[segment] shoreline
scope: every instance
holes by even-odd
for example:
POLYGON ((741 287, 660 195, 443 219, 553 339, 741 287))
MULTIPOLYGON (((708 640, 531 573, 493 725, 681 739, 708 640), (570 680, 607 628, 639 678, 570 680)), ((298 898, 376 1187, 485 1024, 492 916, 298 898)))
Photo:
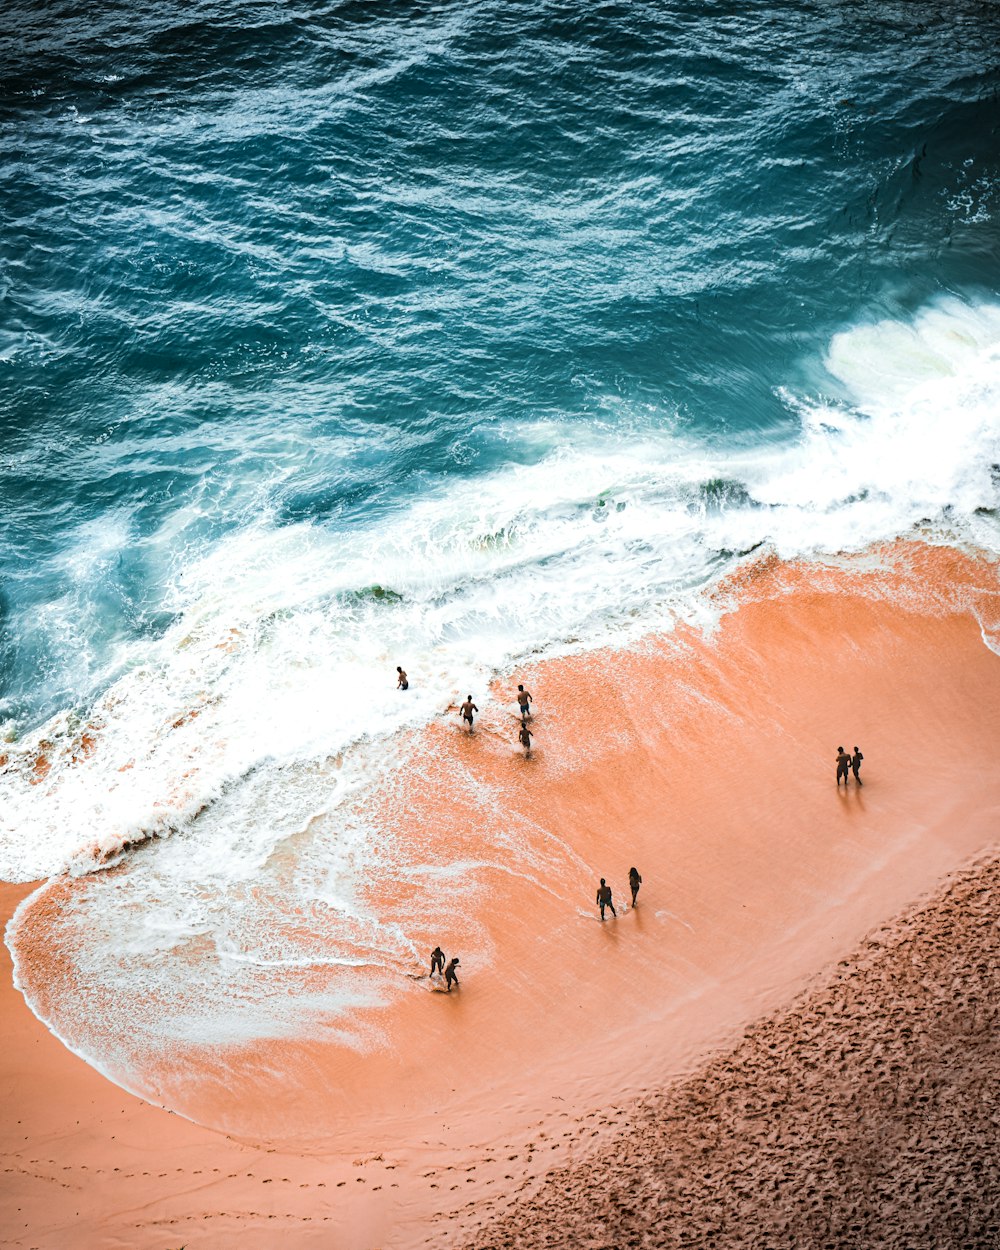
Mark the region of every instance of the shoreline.
MULTIPOLYGON (((3 1153, 17 1181, 5 1197, 5 1226, 31 1230, 18 1246, 60 1247, 82 1219, 111 1245, 142 1230, 142 1245, 170 1250, 211 1221, 214 1247, 266 1245, 276 1226, 293 1246, 327 1245, 335 1232, 339 1250, 454 1244, 480 1206, 540 1185, 551 1168, 598 1147, 615 1125, 594 1126, 595 1108, 623 1105, 674 1081, 790 999, 888 917, 899 913, 993 840, 1000 788, 991 764, 1000 729, 1000 665, 981 637, 997 618, 996 567, 949 550, 911 544, 875 558, 804 567, 763 560, 721 593, 740 598, 709 638, 687 631, 623 651, 545 661, 529 672, 541 749, 527 762, 485 716, 471 740, 451 723, 434 723, 413 741, 407 770, 373 800, 385 834, 447 862, 476 853, 485 863, 448 948, 467 952, 461 992, 438 1000, 412 982, 378 1017, 384 1040, 367 1054, 303 1039, 260 1043, 235 1056, 193 1049, 175 1059, 186 1081, 170 1104, 245 1139, 233 1140, 123 1093, 62 1047, 28 1012, 4 970, 6 1078, 21 1125, 8 1124, 3 1153), (597 874, 610 862, 618 896, 630 861, 645 877, 638 907, 601 926, 592 903, 597 874), (859 725, 866 786, 835 794, 831 725, 859 725), (930 770, 913 757, 913 728, 925 719, 934 724, 936 753, 930 770), (118 1169, 130 1181, 127 1193, 94 1192, 92 1172, 118 1169), (849 657, 849 674, 828 663, 830 649, 849 657)), ((73 951, 53 948, 62 900, 102 886, 97 879, 55 882, 43 892, 21 944, 33 994, 64 993, 73 951)), ((4 887, 5 902, 35 887, 4 887)))

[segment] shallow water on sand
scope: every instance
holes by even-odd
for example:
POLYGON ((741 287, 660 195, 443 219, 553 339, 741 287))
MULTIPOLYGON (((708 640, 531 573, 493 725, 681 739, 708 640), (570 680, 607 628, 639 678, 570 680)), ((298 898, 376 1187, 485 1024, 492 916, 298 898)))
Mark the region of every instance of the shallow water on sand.
MULTIPOLYGON (((88 915, 80 975, 113 1015, 118 974, 103 956, 123 934, 166 978, 216 987, 174 1019, 178 1038, 234 1044, 317 1026, 358 1042, 359 1021, 386 990, 377 969, 407 967, 421 948, 405 883, 417 872, 435 925, 475 895, 479 847, 444 865, 390 838, 366 798, 406 760, 408 733, 436 720, 468 691, 505 732, 515 721, 494 679, 526 663, 717 620, 711 588, 767 548, 787 559, 856 550, 917 531, 937 541, 1000 551, 1000 205, 994 8, 970 2, 922 7, 786 4, 735 13, 721 4, 454 4, 427 12, 348 3, 293 15, 277 4, 106 6, 101 14, 14 4, 0 47, 5 72, 0 370, 5 538, 0 548, 0 715, 8 742, 0 778, 0 875, 13 880, 105 871, 130 920, 88 915), (319 914, 337 987, 273 998, 259 969, 317 960, 310 909, 319 914), (373 873, 398 883, 397 913, 365 910, 362 885, 373 873), (405 698, 394 690, 397 663, 412 679, 405 698)), ((552 867, 521 846, 516 871, 544 877, 552 867)))

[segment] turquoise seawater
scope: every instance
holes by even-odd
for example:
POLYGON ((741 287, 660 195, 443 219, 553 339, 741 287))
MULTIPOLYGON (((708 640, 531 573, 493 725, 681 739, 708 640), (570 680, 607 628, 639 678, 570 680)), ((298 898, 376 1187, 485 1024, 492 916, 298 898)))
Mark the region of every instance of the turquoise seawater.
MULTIPOLYGON (((483 481, 504 467, 537 465, 565 445, 598 457, 664 433, 703 456, 706 482, 730 477, 726 455, 800 437, 803 415, 789 392, 813 401, 845 396, 822 366, 833 336, 887 318, 908 327, 943 294, 971 304, 994 301, 1000 277, 997 6, 983 3, 693 3, 217 4, 8 4, 2 39, 2 239, 2 711, 21 728, 89 700, 135 660, 128 643, 160 635, 190 603, 175 591, 183 571, 247 525, 307 523, 349 548, 358 529, 396 518, 404 534, 413 501, 442 490, 473 511, 483 481)), ((544 478, 510 476, 511 513, 546 507, 544 478)), ((377 566, 357 587, 388 579, 377 566)))
MULTIPOLYGON (((70 972, 38 1012, 70 1045, 121 1082, 159 1100, 178 1048, 335 1028, 350 1039, 353 1015, 402 985, 458 909, 474 927, 476 893, 494 861, 440 865, 387 841, 364 802, 365 787, 407 758, 407 736, 469 693, 500 724, 488 683, 539 657, 634 640, 681 620, 710 621, 705 588, 763 546, 786 558, 823 557, 912 533, 1000 552, 1000 13, 995 3, 567 2, 134 4, 8 1, 0 33, 0 472, 3 530, 0 563, 0 876, 16 881, 76 873, 72 900, 53 912, 70 972), (413 914, 378 914, 366 886, 396 881, 413 914), (397 663, 411 674, 405 697, 394 689, 397 663)), ((512 851, 498 868, 555 879, 596 874, 563 846, 558 870, 512 851)), ((488 959, 490 936, 471 927, 461 951, 488 959)), ((17 963, 29 957, 16 924, 7 934, 17 963)))

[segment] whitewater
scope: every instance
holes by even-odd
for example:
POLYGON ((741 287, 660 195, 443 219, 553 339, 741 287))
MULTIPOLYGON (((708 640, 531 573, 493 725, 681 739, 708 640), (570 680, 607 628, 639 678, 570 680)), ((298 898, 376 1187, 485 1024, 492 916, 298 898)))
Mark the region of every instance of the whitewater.
MULTIPOLYGON (((68 708, 7 744, 2 874, 20 881, 106 866, 127 843, 187 827, 208 804, 261 769, 279 778, 291 766, 337 759, 336 791, 348 793, 373 765, 373 744, 458 706, 467 688, 484 701, 490 680, 534 656, 626 643, 681 620, 711 623, 701 591, 764 543, 784 558, 852 551, 914 531, 997 550, 996 514, 1000 466, 1000 306, 949 299, 924 310, 909 324, 882 321, 838 333, 825 356, 828 398, 782 392, 801 425, 797 437, 779 445, 711 447, 663 423, 657 433, 545 422, 516 433, 534 452, 532 460, 426 491, 424 497, 344 533, 310 522, 279 525, 265 515, 197 555, 175 560, 158 606, 173 622, 158 638, 125 641, 105 661, 104 692, 88 706, 68 708), (411 678, 405 698, 395 691, 394 668, 402 660, 411 678)), ((88 526, 61 558, 77 590, 59 605, 66 618, 47 627, 72 632, 101 573, 128 541, 128 520, 120 516, 88 526)), ((163 550, 182 519, 175 516, 144 545, 163 550)), ((262 778, 246 788, 252 811, 262 778)))

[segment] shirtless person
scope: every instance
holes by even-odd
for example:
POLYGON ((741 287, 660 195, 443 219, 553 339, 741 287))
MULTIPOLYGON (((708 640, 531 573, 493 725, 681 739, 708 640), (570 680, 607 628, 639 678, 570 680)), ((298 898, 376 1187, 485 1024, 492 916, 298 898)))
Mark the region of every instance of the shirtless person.
POLYGON ((844 787, 848 786, 849 772, 851 765, 851 757, 845 752, 843 747, 839 745, 836 762, 837 768, 836 777, 838 787, 843 776, 844 787))
POLYGON ((398 675, 397 688, 406 691, 408 688, 408 682, 407 673, 398 665, 396 670, 398 675))
POLYGON ((859 786, 863 785, 859 775, 860 767, 864 757, 859 748, 855 744, 854 753, 851 759, 851 765, 854 777, 856 782, 859 786))
POLYGON ((526 720, 531 714, 529 705, 532 701, 532 695, 526 691, 523 685, 519 684, 517 688, 518 692, 517 697, 522 721, 526 720))
POLYGON ((526 759, 530 756, 532 735, 528 729, 525 722, 523 720, 521 726, 518 736, 518 738, 524 749, 524 755, 526 759))
POLYGON ((460 710, 463 721, 467 723, 468 727, 468 732, 472 733, 473 727, 473 713, 479 710, 477 706, 473 703, 471 694, 468 694, 465 702, 461 705, 460 710))
POLYGON ((599 888, 597 892, 596 901, 600 909, 602 923, 605 918, 605 908, 610 908, 612 915, 616 917, 616 913, 612 899, 612 890, 606 883, 605 879, 601 877, 599 888))
POLYGON ((439 945, 432 951, 431 960, 430 976, 433 976, 435 972, 443 973, 445 968, 445 956, 439 945))
POLYGON ((459 985, 456 968, 460 961, 458 957, 454 957, 449 963, 445 969, 445 978, 447 986, 447 991, 450 993, 453 983, 459 985))

